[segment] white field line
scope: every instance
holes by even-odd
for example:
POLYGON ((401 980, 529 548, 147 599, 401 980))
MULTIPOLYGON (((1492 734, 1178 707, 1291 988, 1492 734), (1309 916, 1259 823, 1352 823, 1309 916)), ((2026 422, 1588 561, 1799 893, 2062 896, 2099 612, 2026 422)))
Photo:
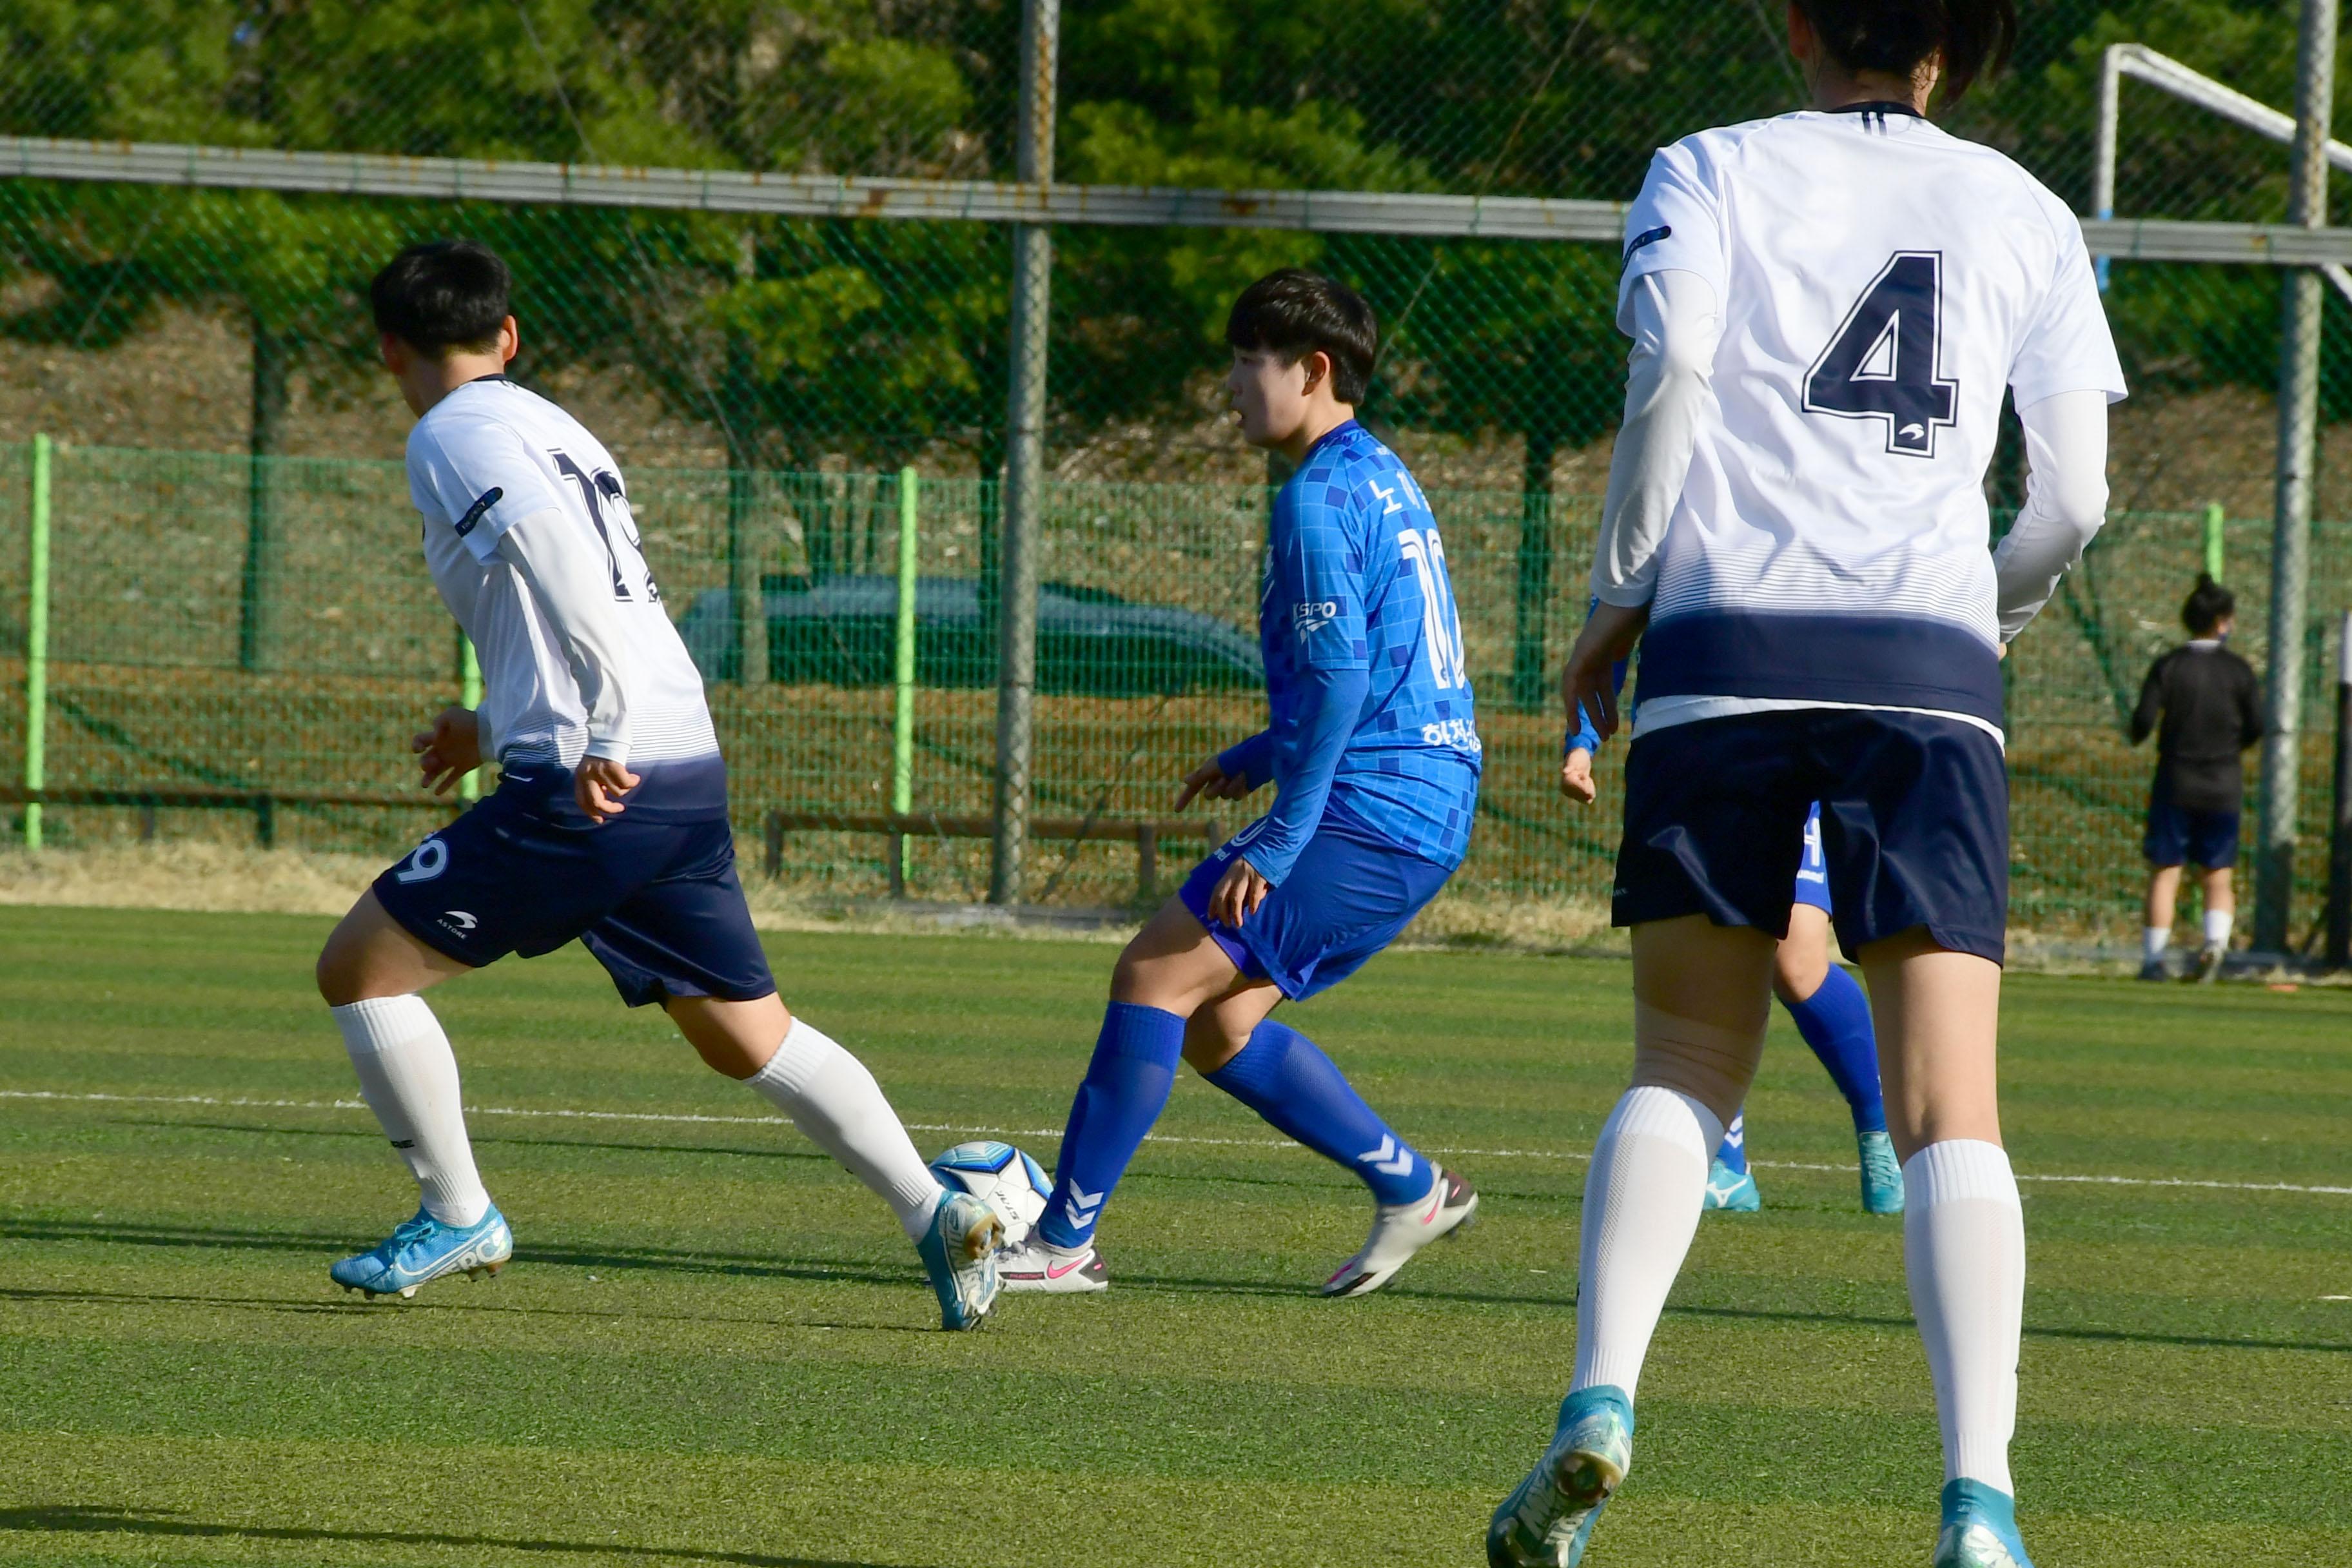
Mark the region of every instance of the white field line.
MULTIPOLYGON (((204 1096, 170 1096, 0 1089, 0 1100, 64 1102, 203 1106, 230 1109, 281 1109, 315 1111, 366 1110, 359 1100, 304 1100, 204 1096)), ((2092 1174, 2017 1173, 2017 1181, 2030 1183, 2352 1195, 2352 1185, 2325 1185, 2092 1174)), ((783 1119, 776 1116, 747 1116, 475 1106, 467 1108, 468 1116, 672 1124, 774 1126, 783 1119)), ((1422 1152, 1447 1155, 1585 1163, 1590 1154, 1565 1151, 1428 1145, 1422 1152)), ((1263 1148, 1298 1147, 1292 1140, 1210 1138, 1154 1133, 1146 1142, 1176 1145, 1263 1148)), ((1750 1164, 1760 1168, 1839 1173, 1852 1170, 1848 1165, 1801 1162, 1751 1160, 1750 1164)), ((908 1130, 934 1132, 982 1132, 990 1131, 963 1124, 907 1123, 908 1130)), ((1059 1138, 1061 1128, 996 1129, 996 1136, 1059 1138)))

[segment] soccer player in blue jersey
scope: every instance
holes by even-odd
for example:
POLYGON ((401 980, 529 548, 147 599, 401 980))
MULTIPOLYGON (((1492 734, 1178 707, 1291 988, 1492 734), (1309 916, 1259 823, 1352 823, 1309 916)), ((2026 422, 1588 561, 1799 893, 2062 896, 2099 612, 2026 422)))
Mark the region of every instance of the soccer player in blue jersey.
MULTIPOLYGON (((1856 1136, 1862 1206, 1871 1214, 1898 1214, 1904 1206, 1901 1169, 1889 1137, 1868 1000, 1860 983, 1829 959, 1832 912, 1817 803, 1805 821, 1803 855, 1795 881, 1787 932, 1775 946, 1772 990, 1847 1103, 1856 1136)), ((1709 1168, 1705 1209, 1751 1213, 1761 1207, 1760 1191, 1748 1163, 1743 1110, 1735 1111, 1709 1168)), ((1602 740, 1589 716, 1580 707, 1577 729, 1567 739, 1560 776, 1561 793, 1580 805, 1595 800, 1591 763, 1602 740)), ((1612 679, 1621 689, 1624 675, 1622 664, 1612 679)))
POLYGON ((1376 1211, 1368 1242, 1323 1284, 1328 1296, 1377 1290, 1417 1251, 1470 1220, 1478 1200, 1467 1181, 1432 1163, 1381 1121, 1312 1040, 1269 1016, 1282 1001, 1307 998, 1339 982, 1387 945, 1440 889, 1467 851, 1481 764, 1480 743, 1443 546, 1426 500, 1403 463, 1354 418, 1378 353, 1377 321, 1362 298, 1327 277, 1285 268, 1251 284, 1230 311, 1228 389, 1244 439, 1297 464, 1274 505, 1259 615, 1270 705, 1268 728, 1195 768, 1178 798, 1241 799, 1270 781, 1278 788, 1272 809, 1212 853, 1120 955, 1096 1051, 1069 1112, 1047 1212, 1026 1244, 1000 1259, 1003 1289, 1061 1293, 1103 1289, 1108 1279, 1095 1237, 1109 1195, 1169 1097, 1180 1058, 1285 1133, 1354 1173, 1370 1189, 1376 1211))

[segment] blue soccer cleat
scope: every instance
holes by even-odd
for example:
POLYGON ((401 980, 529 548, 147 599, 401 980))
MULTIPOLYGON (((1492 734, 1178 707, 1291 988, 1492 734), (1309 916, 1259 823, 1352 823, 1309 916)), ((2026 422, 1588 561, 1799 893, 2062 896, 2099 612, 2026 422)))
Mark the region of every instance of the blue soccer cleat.
POLYGON ((477 1224, 462 1227, 442 1224, 422 1208, 373 1250, 338 1261, 331 1267, 331 1279, 341 1286, 373 1297, 394 1294, 409 1299, 420 1286, 447 1275, 461 1272, 473 1279, 496 1274, 513 1255, 511 1232, 502 1215, 492 1205, 477 1224))
POLYGON ((973 1330, 982 1327, 1001 1287, 996 1255, 1004 1239, 1003 1223, 987 1203, 966 1193, 949 1192, 944 1197, 917 1247, 940 1303, 944 1331, 973 1330))
POLYGON ((1581 1558, 1601 1511, 1629 1469, 1634 1422, 1630 1402, 1619 1387, 1602 1385, 1570 1394, 1562 1403, 1553 1440, 1538 1466, 1493 1514, 1486 1539, 1489 1568, 1574 1568, 1581 1558))
POLYGON ((1760 1192, 1750 1171, 1733 1172, 1718 1157, 1711 1163, 1703 1205, 1703 1211, 1756 1212, 1760 1209, 1760 1192))
POLYGON ((1901 1168, 1886 1131, 1860 1131, 1857 1140, 1863 1209, 1874 1215, 1898 1215, 1905 1210, 1905 1184, 1901 1168))
POLYGON ((1942 1526, 1932 1561, 1932 1568, 2034 1568, 2016 1529, 2013 1497, 1981 1482, 1960 1478, 1946 1483, 1941 1495, 1942 1526))

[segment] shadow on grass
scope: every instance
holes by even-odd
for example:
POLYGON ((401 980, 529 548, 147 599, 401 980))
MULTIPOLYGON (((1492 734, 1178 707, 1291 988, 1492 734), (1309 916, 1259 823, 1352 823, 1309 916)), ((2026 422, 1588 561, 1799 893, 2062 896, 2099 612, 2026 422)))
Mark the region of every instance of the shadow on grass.
MULTIPOLYGON (((731 1253, 623 1247, 575 1248, 517 1247, 514 1262, 622 1270, 894 1285, 920 1279, 914 1269, 887 1270, 862 1265, 795 1260, 731 1253)), ((12 1219, 0 1222, 0 1238, 90 1242, 112 1245, 266 1252, 293 1252, 338 1256, 367 1241, 347 1235, 316 1235, 88 1222, 12 1219)))
MULTIPOLYGON (((612 1247, 595 1249, 517 1248, 514 1261, 590 1268, 896 1286, 913 1282, 912 1272, 760 1258, 751 1255, 612 1247)), ((20 1219, 0 1221, 0 1238, 85 1241, 121 1245, 268 1251, 334 1252, 352 1244, 352 1237, 20 1219)), ((2028 1324, 2022 1333, 2032 1339, 2206 1348, 2352 1354, 2352 1343, 2028 1324)), ((1307 1285, 1231 1278, 1213 1279, 1122 1272, 1122 1285, 1183 1295, 1218 1295, 1279 1300, 1320 1300, 1318 1291, 1307 1285)), ((1795 1323, 1910 1331, 1912 1320, 1882 1315, 1779 1309, 1669 1305, 1671 1314, 1769 1323, 1795 1323)), ((1466 1305, 1573 1310, 1573 1296, 1420 1289, 1408 1286, 1383 1292, 1397 1299, 1466 1305)))
POLYGON ((47 1302, 71 1305, 194 1307, 266 1311, 299 1315, 356 1315, 371 1313, 472 1313, 518 1317, 687 1323, 695 1325, 734 1324, 770 1330, 811 1330, 927 1333, 933 1330, 903 1323, 730 1315, 704 1312, 656 1312, 628 1309, 601 1310, 521 1305, 495 1301, 468 1301, 444 1297, 426 1300, 353 1300, 348 1295, 322 1300, 88 1289, 0 1287, 0 1301, 47 1302))
POLYGON ((174 1512, 64 1505, 0 1509, 0 1531, 37 1534, 130 1534, 190 1538, 348 1543, 354 1545, 437 1546, 736 1565, 745 1568, 883 1568, 887 1565, 764 1553, 599 1542, 570 1542, 406 1531, 341 1531, 299 1527, 233 1525, 189 1519, 174 1512))
MULTIPOLYGON (((600 1141, 520 1137, 474 1131, 468 1134, 473 1144, 576 1149, 611 1152, 707 1155, 805 1161, 831 1163, 831 1157, 821 1151, 800 1147, 757 1148, 674 1143, 651 1144, 600 1141)), ((159 1119, 118 1118, 116 1124, 294 1138, 360 1140, 381 1144, 384 1135, 375 1129, 304 1129, 159 1119)), ((779 1120, 780 1128, 790 1125, 779 1120)))

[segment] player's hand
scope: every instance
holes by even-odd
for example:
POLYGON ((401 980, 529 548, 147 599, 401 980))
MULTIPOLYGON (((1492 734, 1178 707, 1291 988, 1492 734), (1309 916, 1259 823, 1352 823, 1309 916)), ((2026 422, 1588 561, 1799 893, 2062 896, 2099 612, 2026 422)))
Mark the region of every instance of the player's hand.
POLYGON ((1186 775, 1172 809, 1181 811, 1196 797, 1207 800, 1240 800, 1252 792, 1245 777, 1225 773, 1217 757, 1213 755, 1186 775))
POLYGON ((1567 752, 1561 765, 1559 779, 1560 793, 1566 797, 1580 804, 1591 804, 1596 798, 1597 791, 1592 776, 1592 753, 1579 746, 1567 752))
POLYGON ((1649 605, 1622 606, 1600 602, 1580 632, 1562 671, 1561 688, 1568 718, 1572 724, 1580 707, 1591 720, 1596 731, 1603 740, 1614 733, 1620 723, 1612 671, 1616 664, 1631 655, 1649 618, 1649 605))
POLYGON ((585 756, 575 770, 575 798, 581 811, 599 825, 626 810, 620 797, 639 784, 639 776, 629 772, 625 764, 608 759, 585 756))
POLYGON ((1213 921, 1237 929, 1260 908, 1272 887, 1246 859, 1237 858, 1214 887, 1207 902, 1207 910, 1213 921))
POLYGON ((467 774, 481 766, 478 718, 475 711, 453 705, 437 714, 430 729, 414 734, 411 742, 412 752, 416 754, 423 784, 436 795, 446 794, 467 774))

